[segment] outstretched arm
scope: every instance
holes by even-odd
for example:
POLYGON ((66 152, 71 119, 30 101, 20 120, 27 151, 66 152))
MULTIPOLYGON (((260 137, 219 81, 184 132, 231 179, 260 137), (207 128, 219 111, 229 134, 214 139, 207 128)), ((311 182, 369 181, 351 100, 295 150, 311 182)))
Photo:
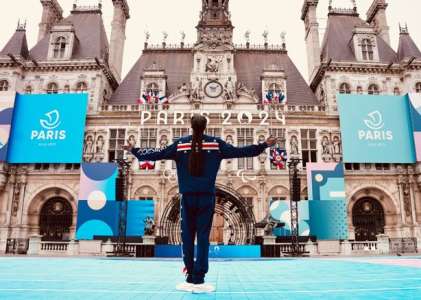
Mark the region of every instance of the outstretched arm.
POLYGON ((147 161, 170 160, 174 160, 176 156, 177 150, 177 143, 173 143, 173 144, 165 148, 161 149, 152 149, 136 148, 129 146, 123 146, 123 149, 130 152, 140 161, 147 161))
POLYGON ((275 143, 276 140, 272 137, 271 137, 266 140, 266 141, 262 143, 257 145, 253 145, 242 147, 235 147, 229 144, 222 140, 219 141, 221 154, 223 159, 237 158, 248 157, 254 157, 259 155, 267 148, 271 146, 275 143))

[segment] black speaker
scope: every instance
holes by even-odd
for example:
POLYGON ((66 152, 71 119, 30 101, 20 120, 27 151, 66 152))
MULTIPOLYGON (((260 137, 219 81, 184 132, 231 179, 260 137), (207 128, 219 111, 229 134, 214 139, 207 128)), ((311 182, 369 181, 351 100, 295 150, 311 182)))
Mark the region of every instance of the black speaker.
POLYGON ((297 202, 301 200, 301 179, 299 178, 294 178, 292 181, 292 200, 297 202))
POLYGON ((116 200, 119 201, 123 201, 124 199, 124 179, 121 177, 117 177, 116 180, 116 200))

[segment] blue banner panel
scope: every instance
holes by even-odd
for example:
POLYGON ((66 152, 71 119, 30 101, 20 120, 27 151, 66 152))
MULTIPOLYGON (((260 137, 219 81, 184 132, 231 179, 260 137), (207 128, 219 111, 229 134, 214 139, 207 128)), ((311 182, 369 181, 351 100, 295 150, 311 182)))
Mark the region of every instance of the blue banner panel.
POLYGON ((316 236, 318 240, 333 240, 348 239, 348 234, 346 200, 324 201, 311 200, 309 201, 310 221, 311 235, 316 236))
POLYGON ((97 201, 99 206, 104 201, 116 201, 116 179, 118 172, 118 167, 116 163, 81 163, 81 171, 79 193, 79 199, 86 200, 97 201))
POLYGON ((363 95, 338 95, 338 99, 344 156, 344 162, 355 163, 415 163, 415 149, 411 122, 407 96, 385 96, 363 95))
MULTIPOLYGON (((270 203, 270 216, 275 220, 281 222, 285 224, 285 226, 281 228, 276 228, 272 231, 274 235, 279 236, 291 236, 291 224, 290 201, 288 200, 277 200, 270 203)), ((299 236, 310 236, 309 218, 309 214, 308 201, 299 201, 298 204, 299 228, 299 236)))
POLYGON ((8 151, 10 134, 12 122, 14 106, 16 94, 15 92, 2 92, 0 98, 0 162, 7 162, 7 153, 8 151))
POLYGON ((114 201, 105 201, 102 206, 98 206, 98 202, 87 200, 79 200, 78 203, 77 226, 76 231, 76 240, 92 240, 94 236, 118 236, 119 210, 120 202, 114 201))
POLYGON ((145 219, 148 217, 154 219, 154 200, 141 200, 143 201, 135 200, 128 201, 126 225, 126 236, 143 236, 145 227, 145 219))
POLYGON ((16 98, 8 157, 8 163, 80 163, 82 159, 83 141, 86 118, 88 99, 88 94, 40 94, 22 95, 18 94, 16 98))
POLYGON ((320 240, 335 240, 348 238, 348 225, 346 202, 344 171, 344 167, 343 163, 308 163, 306 167, 307 171, 308 193, 309 199, 308 203, 309 207, 309 222, 311 235, 316 237, 320 240))
POLYGON ((415 149, 417 162, 421 162, 421 94, 416 93, 418 94, 408 94, 409 98, 410 110, 411 114, 412 126, 414 137, 415 149))
MULTIPOLYGON (((210 245, 209 252, 209 257, 212 258, 257 258, 261 257, 260 245, 210 245)), ((174 258, 178 258, 182 257, 181 245, 155 245, 155 257, 174 258)), ((196 246, 195 251, 196 253, 196 246)))

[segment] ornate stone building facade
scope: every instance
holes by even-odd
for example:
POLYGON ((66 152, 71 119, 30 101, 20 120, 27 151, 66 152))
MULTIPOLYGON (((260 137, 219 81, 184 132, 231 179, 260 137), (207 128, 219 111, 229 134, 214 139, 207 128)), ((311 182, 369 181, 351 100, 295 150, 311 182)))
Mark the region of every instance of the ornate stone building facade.
MULTIPOLYGON (((304 0, 302 16, 305 25, 310 79, 308 85, 289 57, 285 43, 275 46, 269 44, 237 46, 232 41, 233 31, 228 0, 202 0, 202 10, 198 26, 198 41, 192 46, 184 44, 184 35, 180 45, 149 45, 147 36, 143 53, 124 79, 120 80, 124 46, 126 21, 130 18, 127 0, 113 0, 114 14, 110 44, 105 33, 100 6, 91 7, 75 6, 69 16, 64 18, 57 0, 42 0, 43 15, 39 30, 39 41, 32 49, 28 49, 24 26, 20 26, 0 53, 0 93, 48 93, 89 92, 89 110, 86 129, 83 159, 87 162, 108 162, 126 155, 119 147, 128 140, 139 147, 164 147, 179 137, 189 133, 189 116, 195 112, 205 112, 209 120, 208 133, 240 146, 258 142, 270 133, 278 137, 280 147, 285 147, 290 157, 302 158, 302 198, 306 199, 305 162, 339 162, 343 158, 336 100, 337 93, 399 94, 409 92, 421 92, 421 53, 405 27, 401 28, 398 51, 391 49, 386 14, 387 4, 382 0, 374 0, 365 20, 359 16, 356 6, 351 9, 329 8, 328 24, 324 40, 320 43, 316 10, 319 0, 304 0), (286 95, 286 103, 263 105, 262 101, 268 92, 286 95), (144 104, 143 96, 156 95, 156 103, 144 104)), ((0 251, 4 252, 10 239, 25 242, 31 235, 40 234, 46 239, 65 240, 74 238, 76 222, 79 178, 79 165, 58 164, 15 165, 2 164, 1 168, 0 219, 0 251)), ((377 234, 384 233, 392 238, 405 237, 417 238, 421 247, 421 169, 420 165, 346 164, 346 177, 350 240, 375 240, 377 234)), ((271 166, 266 152, 258 158, 228 160, 223 163, 217 182, 217 205, 211 237, 212 242, 244 244, 254 242, 256 235, 262 235, 254 224, 266 218, 271 200, 289 199, 289 179, 287 170, 279 170, 271 166)), ((129 181, 129 198, 137 201, 155 199, 156 236, 168 237, 170 243, 179 243, 179 218, 176 177, 173 162, 158 162, 154 170, 142 170, 131 156, 132 166, 129 181)))

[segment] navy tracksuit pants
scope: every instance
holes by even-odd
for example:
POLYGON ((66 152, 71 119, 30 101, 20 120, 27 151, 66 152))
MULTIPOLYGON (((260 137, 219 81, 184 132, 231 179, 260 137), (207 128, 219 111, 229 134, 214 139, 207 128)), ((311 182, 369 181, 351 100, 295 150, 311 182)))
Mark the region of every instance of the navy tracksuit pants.
POLYGON ((215 195, 208 193, 189 193, 181 195, 181 204, 180 208, 181 212, 181 230, 183 257, 184 263, 187 270, 187 282, 198 284, 203 283, 205 275, 208 271, 209 236, 210 235, 215 207, 215 195), (196 260, 194 260, 194 246, 196 234, 197 236, 197 247, 196 260))

